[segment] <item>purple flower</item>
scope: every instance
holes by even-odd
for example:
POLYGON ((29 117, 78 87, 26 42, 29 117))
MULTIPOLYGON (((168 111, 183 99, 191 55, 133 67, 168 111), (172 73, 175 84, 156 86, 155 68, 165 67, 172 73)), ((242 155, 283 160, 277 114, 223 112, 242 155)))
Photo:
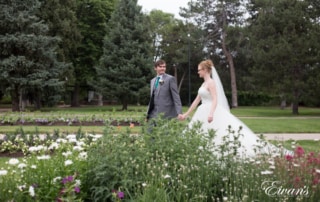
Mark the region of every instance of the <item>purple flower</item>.
POLYGON ((119 199, 123 199, 124 197, 124 193, 122 192, 118 192, 117 195, 119 199))
POLYGON ((72 182, 73 180, 73 176, 69 176, 65 178, 63 178, 62 183, 65 184, 68 182, 72 182))
POLYGON ((80 189, 77 185, 74 189, 75 194, 76 193, 79 193, 80 191, 80 189))

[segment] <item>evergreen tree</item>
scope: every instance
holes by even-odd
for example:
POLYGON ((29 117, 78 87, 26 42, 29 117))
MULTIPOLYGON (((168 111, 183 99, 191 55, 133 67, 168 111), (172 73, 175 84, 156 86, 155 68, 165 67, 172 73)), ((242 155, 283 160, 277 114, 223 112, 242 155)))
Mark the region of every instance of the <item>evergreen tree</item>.
POLYGON ((77 7, 77 0, 40 0, 41 6, 39 11, 39 15, 49 27, 49 31, 48 34, 53 37, 57 36, 61 39, 58 45, 57 53, 58 61, 70 64, 67 73, 62 77, 67 79, 66 84, 70 86, 74 86, 74 81, 78 79, 75 74, 75 62, 77 61, 75 56, 77 52, 77 48, 79 43, 81 39, 81 35, 77 25, 76 11, 77 7))
POLYGON ((63 63, 57 61, 55 51, 57 47, 58 38, 48 36, 48 26, 41 21, 36 15, 40 6, 39 0, 7 0, 1 1, 0 18, 0 81, 6 90, 10 92, 12 101, 12 111, 19 111, 23 106, 21 105, 22 101, 28 94, 32 96, 28 99, 34 101, 36 109, 41 107, 41 102, 45 97, 47 102, 50 101, 54 103, 60 99, 57 91, 61 90, 64 82, 58 79, 65 70, 67 66, 63 63))
POLYGON ((252 20, 250 28, 251 37, 250 38, 250 43, 252 51, 252 58, 254 62, 254 68, 255 78, 267 88, 272 95, 279 95, 280 99, 292 102, 292 114, 298 114, 298 108, 299 104, 306 95, 310 88, 307 81, 314 76, 315 70, 319 68, 319 55, 320 51, 319 34, 319 23, 309 11, 310 5, 308 1, 292 0, 282 0, 276 1, 256 0, 252 6, 252 20))
POLYGON ((145 88, 148 86, 153 68, 151 54, 151 45, 150 34, 145 16, 141 12, 141 7, 137 5, 137 0, 120 0, 117 4, 115 9, 108 24, 108 30, 104 42, 104 53, 100 60, 100 65, 96 67, 98 77, 96 83, 97 90, 107 97, 107 99, 117 98, 122 104, 122 109, 127 111, 127 107, 130 101, 137 97, 141 88, 145 88))
POLYGON ((99 59, 103 53, 103 39, 105 35, 107 30, 106 26, 114 9, 115 0, 79 0, 78 3, 77 9, 78 27, 81 31, 82 39, 78 46, 76 58, 75 63, 75 69, 74 74, 75 78, 72 83, 75 87, 73 93, 72 106, 79 106, 79 94, 81 90, 92 90, 91 83, 95 82, 97 76, 95 71, 94 66, 98 65, 99 59))

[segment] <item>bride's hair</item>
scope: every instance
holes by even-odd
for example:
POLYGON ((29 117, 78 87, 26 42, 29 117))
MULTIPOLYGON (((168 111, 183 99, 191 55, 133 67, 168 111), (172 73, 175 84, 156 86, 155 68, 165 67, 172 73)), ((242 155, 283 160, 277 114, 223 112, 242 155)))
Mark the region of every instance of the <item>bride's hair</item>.
POLYGON ((213 65, 214 67, 212 60, 208 59, 206 60, 205 60, 199 63, 199 65, 202 69, 207 70, 211 75, 212 68, 214 68, 213 65))

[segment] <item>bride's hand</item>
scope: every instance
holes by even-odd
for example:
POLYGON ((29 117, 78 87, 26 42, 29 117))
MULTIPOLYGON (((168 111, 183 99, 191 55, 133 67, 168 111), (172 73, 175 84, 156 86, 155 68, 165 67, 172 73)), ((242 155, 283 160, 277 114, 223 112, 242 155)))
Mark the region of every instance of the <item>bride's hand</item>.
POLYGON ((185 114, 179 114, 178 117, 179 120, 185 120, 186 116, 185 114))
POLYGON ((208 121, 210 124, 213 120, 213 116, 208 116, 208 121))

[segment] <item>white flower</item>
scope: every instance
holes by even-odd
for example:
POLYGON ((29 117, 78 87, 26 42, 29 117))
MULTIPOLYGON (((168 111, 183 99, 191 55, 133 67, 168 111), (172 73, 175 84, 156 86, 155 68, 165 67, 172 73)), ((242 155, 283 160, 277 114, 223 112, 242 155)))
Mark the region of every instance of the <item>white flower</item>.
POLYGON ((171 176, 167 174, 167 175, 164 176, 165 179, 170 178, 171 178, 171 176))
POLYGON ((31 152, 35 152, 43 150, 44 150, 48 149, 42 145, 38 145, 38 146, 29 147, 29 151, 31 152))
POLYGON ((24 190, 26 187, 26 185, 20 185, 22 186, 17 186, 17 187, 20 191, 24 191, 24 190))
POLYGON ((52 179, 53 183, 57 183, 57 182, 61 181, 62 178, 59 176, 57 178, 56 176, 53 180, 52 179))
POLYGON ((64 163, 65 167, 66 166, 73 164, 72 160, 66 160, 64 163))
POLYGON ((75 146, 74 145, 73 150, 78 151, 82 151, 84 149, 80 146, 75 146))
POLYGON ((300 165, 299 164, 295 164, 294 162, 293 166, 296 167, 300 167, 300 165))
POLYGON ((264 175, 273 174, 273 172, 268 170, 264 171, 261 171, 261 174, 264 175))
POLYGON ((58 138, 56 141, 56 142, 61 143, 66 143, 68 141, 66 139, 58 138))
POLYGON ((34 197, 35 195, 34 187, 32 186, 30 186, 29 189, 29 193, 31 197, 34 197))
POLYGON ((19 160, 15 158, 13 158, 9 160, 9 164, 11 165, 15 165, 19 163, 19 160))
POLYGON ((33 169, 36 169, 38 167, 35 165, 31 165, 32 170, 33 169))
POLYGON ((71 138, 67 140, 71 143, 77 143, 77 139, 73 138, 71 138))
POLYGON ((79 156, 78 156, 80 159, 85 160, 87 159, 87 152, 83 152, 79 153, 79 156))
POLYGON ((20 163, 18 166, 18 168, 22 169, 26 167, 27 165, 24 163, 20 163))
POLYGON ((46 160, 52 158, 48 155, 41 155, 43 156, 38 156, 37 159, 40 160, 46 160))
POLYGON ((77 146, 81 146, 86 144, 85 143, 81 141, 78 141, 77 144, 77 146))
POLYGON ((269 168, 274 170, 275 168, 275 166, 273 165, 271 166, 269 166, 269 168))
POLYGON ((315 172, 319 174, 320 174, 320 169, 316 169, 315 172))
POLYGON ((162 80, 161 77, 159 81, 160 85, 163 85, 164 84, 164 80, 162 80))
POLYGON ((53 143, 49 146, 49 150, 56 149, 60 148, 59 147, 59 144, 55 142, 53 143))
POLYGON ((75 181, 75 185, 79 187, 80 187, 81 183, 81 180, 77 179, 75 181))
POLYGON ((3 175, 7 175, 8 171, 6 170, 0 170, 0 176, 3 175))
POLYGON ((62 155, 66 157, 73 154, 72 153, 71 151, 66 151, 68 152, 63 152, 62 155))
POLYGON ((146 183, 142 183, 142 186, 145 187, 148 185, 146 183))
POLYGON ((70 134, 65 137, 68 139, 76 139, 76 135, 74 134, 70 134))

